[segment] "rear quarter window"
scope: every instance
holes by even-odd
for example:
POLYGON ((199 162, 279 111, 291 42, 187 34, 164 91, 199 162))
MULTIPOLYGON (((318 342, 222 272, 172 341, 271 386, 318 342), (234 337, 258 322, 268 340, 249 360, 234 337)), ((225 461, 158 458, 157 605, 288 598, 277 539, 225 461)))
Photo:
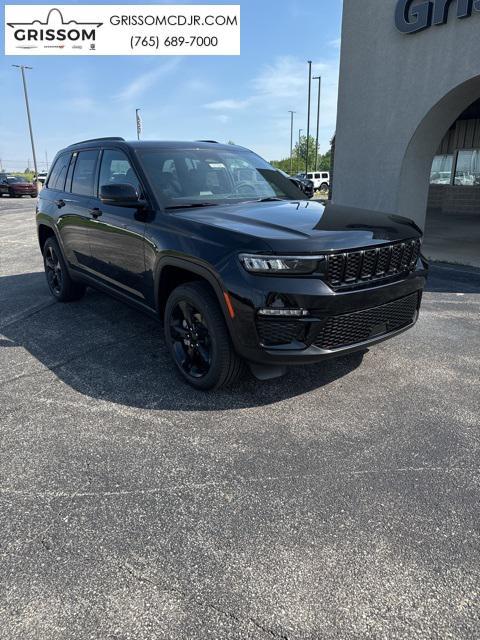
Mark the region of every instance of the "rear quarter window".
POLYGON ((70 160, 70 153, 66 153, 60 155, 57 159, 50 173, 47 184, 47 188, 59 190, 64 190, 65 185, 65 181, 70 160))

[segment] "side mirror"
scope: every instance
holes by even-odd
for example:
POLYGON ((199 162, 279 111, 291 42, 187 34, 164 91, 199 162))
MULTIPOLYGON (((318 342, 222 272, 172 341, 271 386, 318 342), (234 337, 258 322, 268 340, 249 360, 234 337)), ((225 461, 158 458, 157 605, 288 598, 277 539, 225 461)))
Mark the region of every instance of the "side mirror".
POLYGON ((102 203, 116 206, 131 207, 145 207, 145 202, 141 200, 137 189, 132 185, 128 183, 115 183, 117 184, 102 185, 100 188, 100 199, 102 203))

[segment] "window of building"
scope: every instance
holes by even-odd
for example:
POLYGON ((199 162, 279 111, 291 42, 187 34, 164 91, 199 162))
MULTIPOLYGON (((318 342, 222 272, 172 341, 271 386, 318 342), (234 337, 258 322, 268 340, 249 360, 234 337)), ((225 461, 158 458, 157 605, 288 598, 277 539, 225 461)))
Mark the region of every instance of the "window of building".
POLYGON ((451 184, 454 156, 449 154, 450 155, 441 155, 435 156, 432 164, 430 180, 430 184, 434 184, 447 185, 451 184))
POLYGON ((73 175, 72 186, 72 193, 79 195, 93 196, 95 179, 95 171, 98 155, 98 150, 92 150, 90 151, 83 151, 78 154, 73 175))
POLYGON ((477 150, 462 150, 458 152, 458 156, 455 174, 455 185, 464 186, 480 186, 480 150, 476 149, 477 150))

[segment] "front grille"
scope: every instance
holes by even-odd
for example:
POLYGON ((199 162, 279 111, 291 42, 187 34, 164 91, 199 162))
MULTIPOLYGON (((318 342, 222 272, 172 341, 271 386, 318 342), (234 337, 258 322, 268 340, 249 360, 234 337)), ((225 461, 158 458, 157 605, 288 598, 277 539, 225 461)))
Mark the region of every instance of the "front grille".
POLYGON ((315 338, 314 343, 317 347, 327 350, 332 350, 363 342, 400 329, 407 326, 413 322, 418 305, 418 292, 408 296, 380 306, 360 311, 328 318, 315 338))
POLYGON ((284 344, 288 344, 296 340, 304 339, 304 325, 297 321, 279 320, 275 320, 263 318, 257 318, 257 330, 262 344, 266 346, 276 346, 284 344))
POLYGON ((336 289, 378 280, 413 270, 419 257, 421 247, 420 240, 416 239, 361 251, 352 251, 328 255, 326 275, 327 282, 332 288, 336 289))

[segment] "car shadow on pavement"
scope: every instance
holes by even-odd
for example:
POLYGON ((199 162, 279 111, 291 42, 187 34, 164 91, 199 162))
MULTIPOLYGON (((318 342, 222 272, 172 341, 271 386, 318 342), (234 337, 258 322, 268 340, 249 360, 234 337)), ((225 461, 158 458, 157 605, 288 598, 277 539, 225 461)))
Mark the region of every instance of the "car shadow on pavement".
POLYGON ((426 290, 429 292, 444 293, 480 293, 480 270, 474 267, 437 262, 432 262, 430 265, 429 276, 426 290))
MULTIPOLYGON (((261 382, 249 375, 233 388, 207 393, 198 392, 186 384, 177 372, 164 343, 161 325, 153 319, 102 293, 89 289, 81 301, 68 304, 59 304, 52 299, 48 291, 43 273, 37 272, 1 277, 0 282, 0 352, 8 347, 8 354, 2 353, 0 385, 15 383, 16 376, 9 373, 15 346, 21 347, 31 354, 36 361, 23 366, 22 378, 31 377, 33 385, 36 378, 45 374, 45 368, 52 370, 60 380, 83 395, 128 406, 154 410, 207 411, 236 409, 266 405, 297 396, 330 384, 352 372, 362 363, 364 351, 314 365, 290 368, 284 378, 261 382)), ((24 353, 14 357, 24 360, 24 353)))

